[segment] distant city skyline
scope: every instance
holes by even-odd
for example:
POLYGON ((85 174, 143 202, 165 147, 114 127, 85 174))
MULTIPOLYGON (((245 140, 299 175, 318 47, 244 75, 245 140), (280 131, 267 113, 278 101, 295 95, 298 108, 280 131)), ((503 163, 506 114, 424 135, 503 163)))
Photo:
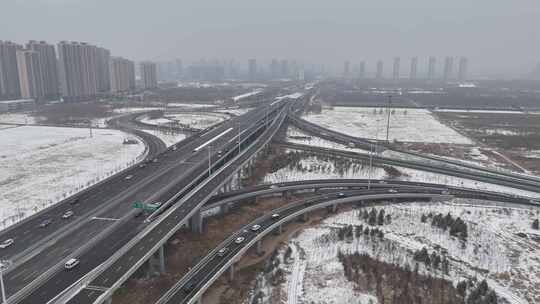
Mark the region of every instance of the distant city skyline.
MULTIPOLYGON (((540 25, 540 1, 525 0, 519 5, 512 1, 492 0, 469 0, 439 1, 418 0, 385 2, 369 0, 341 0, 337 2, 318 0, 276 1, 261 3, 243 0, 210 3, 190 0, 164 0, 155 2, 139 0, 92 1, 72 0, 6 0, 0 6, 5 13, 0 20, 2 39, 22 43, 21 37, 50 41, 73 40, 106 46, 111 52, 136 61, 163 61, 181 58, 186 62, 193 62, 201 58, 234 59, 243 62, 255 57, 260 65, 274 58, 286 58, 300 62, 323 64, 332 69, 341 71, 344 60, 375 62, 379 59, 387 61, 397 55, 403 58, 435 56, 440 59, 452 53, 469 58, 471 74, 516 77, 532 72, 540 60, 540 40, 530 38, 537 36, 537 29, 540 25), (117 14, 122 11, 128 11, 129 15, 120 22, 117 14)), ((387 62, 387 69, 393 66, 387 62)))

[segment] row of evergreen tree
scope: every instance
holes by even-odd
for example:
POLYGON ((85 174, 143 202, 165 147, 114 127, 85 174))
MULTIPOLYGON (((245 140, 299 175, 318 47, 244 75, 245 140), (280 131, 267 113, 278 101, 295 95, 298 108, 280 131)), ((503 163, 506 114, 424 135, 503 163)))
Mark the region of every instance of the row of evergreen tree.
POLYGON ((422 213, 421 220, 422 223, 426 223, 431 218, 431 225, 439 228, 445 231, 449 231, 450 235, 460 238, 462 240, 466 241, 468 236, 468 231, 467 224, 459 217, 455 218, 449 213, 445 216, 440 213, 436 215, 430 213, 427 215, 422 213))

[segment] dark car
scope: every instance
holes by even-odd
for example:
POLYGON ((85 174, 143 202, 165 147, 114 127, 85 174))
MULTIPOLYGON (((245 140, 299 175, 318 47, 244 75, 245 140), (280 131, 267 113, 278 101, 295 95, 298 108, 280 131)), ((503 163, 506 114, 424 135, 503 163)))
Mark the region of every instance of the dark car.
POLYGON ((47 220, 43 220, 39 225, 40 228, 44 228, 48 226, 48 225, 52 223, 52 220, 50 219, 45 219, 47 220))
POLYGON ((186 283, 182 289, 186 294, 188 294, 194 289, 195 285, 195 283, 191 281, 190 281, 186 283))
POLYGON ((79 203, 80 202, 79 198, 76 198, 70 201, 71 206, 72 205, 75 205, 79 203))

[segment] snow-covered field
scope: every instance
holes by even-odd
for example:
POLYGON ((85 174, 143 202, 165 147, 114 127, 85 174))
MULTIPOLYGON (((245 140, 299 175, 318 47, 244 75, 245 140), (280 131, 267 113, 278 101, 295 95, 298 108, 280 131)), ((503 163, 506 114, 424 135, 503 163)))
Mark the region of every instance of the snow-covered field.
POLYGON ((175 132, 167 132, 164 130, 144 130, 144 129, 140 130, 153 135, 157 137, 163 141, 166 145, 168 147, 186 138, 187 136, 186 134, 175 132))
POLYGON ((257 89, 250 92, 245 93, 237 96, 235 96, 232 98, 234 102, 237 102, 248 97, 260 94, 262 91, 263 93, 263 89, 257 89))
MULTIPOLYGON (((451 128, 439 122, 428 110, 418 109, 412 109, 394 108, 391 113, 390 118, 389 139, 404 142, 454 143, 455 144, 472 144, 471 140, 463 136, 451 128)), ((308 114, 304 116, 304 119, 327 128, 356 137, 386 139, 387 110, 385 108, 335 107, 333 108, 323 108, 322 114, 308 114)))
POLYGON ((496 206, 484 201, 455 200, 451 202, 439 203, 413 203, 380 207, 385 209, 385 214, 390 214, 391 220, 377 227, 385 233, 382 239, 362 234, 340 240, 337 233, 338 229, 349 225, 369 227, 362 215, 362 209, 353 209, 325 219, 317 226, 305 229, 289 240, 288 244, 279 250, 278 258, 281 262, 279 268, 283 270, 284 280, 276 286, 269 284, 265 274, 260 274, 253 294, 264 291, 267 301, 272 294, 279 294, 283 303, 377 303, 374 290, 372 294, 361 293, 344 275, 344 269, 337 256, 339 250, 348 255, 356 252, 369 254, 374 259, 403 266, 407 264, 411 267, 417 263, 413 257, 414 251, 425 247, 430 254, 434 252, 447 258, 450 263, 448 274, 420 263, 419 272, 455 282, 470 278, 487 279, 490 288, 494 289, 500 297, 513 304, 540 303, 540 260, 538 253, 540 246, 536 238, 540 237, 540 231, 529 228, 532 221, 538 217, 540 211, 512 206, 496 206), (421 220, 422 214, 450 213, 454 218, 459 217, 466 222, 468 229, 468 239, 464 241, 452 236, 448 232, 432 225, 430 218, 423 224, 421 220), (289 259, 285 260, 286 247, 291 247, 289 259), (530 237, 519 237, 517 233, 524 233, 530 237))
POLYGON ((4 114, 0 114, 0 123, 11 124, 34 124, 39 122, 39 118, 37 118, 29 114, 25 113, 2 113, 4 114))
POLYGON ((216 112, 227 113, 231 113, 231 114, 239 116, 244 114, 252 110, 254 108, 223 108, 225 109, 220 109, 216 110, 216 112))
POLYGON ((191 103, 168 103, 167 106, 170 107, 176 107, 192 109, 215 107, 217 105, 213 104, 209 104, 191 103))
POLYGON ((115 113, 120 114, 133 113, 149 111, 158 110, 164 110, 164 107, 127 107, 123 108, 117 108, 112 111, 115 113))
POLYGON ((88 129, 78 128, 43 127, 33 126, 22 126, 20 127, 0 130, 0 199, 0 227, 4 228, 35 212, 59 201, 70 195, 79 191, 142 159, 146 150, 144 145, 137 137, 138 144, 132 145, 123 145, 123 139, 134 137, 117 130, 93 129, 91 138, 88 129))
POLYGON ((199 129, 204 129, 221 122, 229 118, 226 114, 210 113, 181 113, 179 114, 168 114, 164 117, 176 123, 185 125, 189 125, 191 127, 199 129))
MULTIPOLYGON (((386 179, 391 178, 384 169, 377 167, 373 167, 370 173, 368 161, 354 160, 349 160, 346 158, 323 157, 309 154, 305 154, 306 156, 297 160, 292 159, 285 167, 268 174, 264 177, 264 183, 277 183, 313 179, 330 179, 334 178, 353 179, 364 179, 368 178, 379 179, 386 179)), ((401 175, 392 178, 397 180, 422 182, 461 187, 505 193, 522 196, 533 197, 540 197, 540 193, 533 192, 462 178, 441 174, 393 166, 401 175)), ((293 149, 285 153, 294 153, 293 149)))

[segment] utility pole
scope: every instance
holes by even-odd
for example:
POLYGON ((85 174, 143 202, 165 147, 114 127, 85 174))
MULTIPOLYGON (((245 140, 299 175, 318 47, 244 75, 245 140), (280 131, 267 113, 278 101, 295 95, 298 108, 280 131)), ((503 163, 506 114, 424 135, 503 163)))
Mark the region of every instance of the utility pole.
POLYGON ((88 120, 89 126, 89 130, 90 138, 93 138, 92 128, 92 124, 91 120, 88 120))
POLYGON ((210 178, 211 175, 211 145, 208 145, 208 174, 210 178))
POLYGON ((1 260, 0 263, 0 287, 2 295, 2 304, 7 304, 6 297, 5 288, 3 278, 3 272, 11 265, 11 261, 7 260, 1 260))
POLYGON ((238 153, 240 156, 241 150, 241 137, 240 139, 241 131, 240 133, 241 128, 241 124, 242 123, 238 122, 238 153))
POLYGON ((388 96, 387 117, 387 123, 386 138, 386 142, 389 143, 389 135, 390 117, 392 101, 392 95, 390 95, 388 96))

